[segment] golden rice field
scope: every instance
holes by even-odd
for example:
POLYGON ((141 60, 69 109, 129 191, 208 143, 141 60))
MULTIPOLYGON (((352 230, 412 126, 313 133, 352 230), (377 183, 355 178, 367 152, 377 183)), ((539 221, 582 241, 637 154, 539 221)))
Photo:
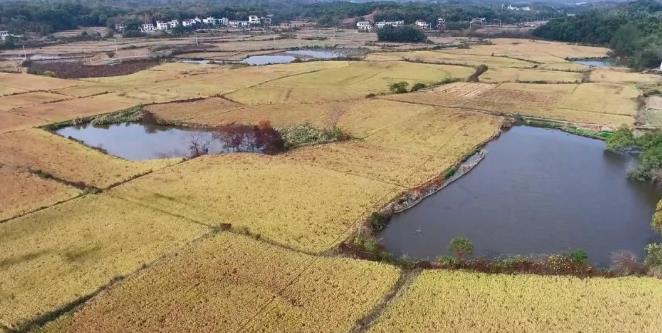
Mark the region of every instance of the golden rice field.
POLYGON ((239 229, 245 229, 264 238, 302 251, 319 253, 327 250, 346 238, 345 234, 360 220, 379 206, 397 195, 403 188, 373 180, 303 164, 283 158, 249 154, 236 154, 201 158, 153 173, 110 191, 110 195, 166 212, 183 215, 204 225, 213 226, 228 223, 239 229))
POLYGON ((5 166, 0 165, 0 202, 0 221, 8 219, 43 207, 47 207, 59 202, 78 196, 81 192, 74 188, 59 183, 55 181, 41 178, 28 172, 5 166))
POLYGON ((590 125, 607 126, 613 128, 634 123, 634 119, 638 108, 637 99, 639 92, 635 85, 600 83, 572 84, 550 84, 506 83, 494 85, 467 83, 457 83, 439 87, 431 91, 402 95, 388 96, 387 99, 414 103, 505 115, 520 115, 590 125))
POLYGON ((283 249, 243 236, 222 233, 203 240, 114 286, 74 314, 65 316, 45 327, 41 332, 109 332, 113 331, 152 332, 156 326, 160 332, 227 331, 256 332, 347 332, 378 303, 399 278, 399 270, 393 266, 349 259, 316 257, 283 249))
POLYGON ((179 160, 128 161, 113 157, 70 140, 40 129, 30 129, 0 134, 0 164, 44 173, 71 183, 81 183, 99 188, 106 188, 134 177, 163 167, 174 163, 179 160))
POLYGON ((402 81, 406 81, 411 85, 418 83, 432 84, 450 78, 465 78, 475 71, 471 68, 460 66, 433 65, 402 62, 335 62, 344 65, 342 66, 313 73, 280 79, 249 88, 240 90, 227 96, 231 99, 248 105, 288 103, 318 103, 322 101, 338 101, 352 99, 362 99, 371 94, 380 94, 388 92, 390 84, 402 81))
MULTIPOLYGON (((367 316, 374 332, 491 331, 608 331, 657 332, 661 330, 662 284, 649 278, 587 279, 525 275, 491 275, 454 271, 425 271, 401 289, 381 312, 380 304, 405 277, 397 266, 342 257, 334 250, 372 213, 406 191, 438 176, 499 133, 509 114, 569 122, 593 128, 612 128, 643 119, 637 109, 643 85, 658 86, 658 77, 609 68, 592 70, 586 84, 585 67, 565 59, 603 57, 608 49, 520 39, 492 39, 492 44, 453 49, 403 52, 416 45, 366 46, 381 51, 367 55, 367 61, 321 61, 259 67, 166 63, 131 75, 77 80, 63 80, 25 74, 0 74, 0 222, 0 274, 0 332, 45 323, 44 332, 153 332, 211 331, 350 332, 367 316), (319 128, 339 127, 353 138, 347 141, 299 148, 279 155, 232 154, 194 158, 137 162, 116 158, 35 127, 124 109, 141 103, 161 121, 189 125, 255 124, 267 120, 277 129, 307 123, 319 128), (449 78, 465 79, 480 63, 490 66, 479 83, 452 83, 409 94, 390 95, 389 84, 400 82, 433 84, 449 78), (94 195, 66 184, 100 188, 102 192, 94 195), (51 321, 45 319, 65 306, 68 312, 51 321), (77 308, 71 306, 98 292, 95 296, 77 308)), ((209 40, 217 46, 209 50, 225 57, 271 49, 273 35, 209 40)), ((277 40, 279 48, 325 43, 360 46, 375 41, 373 35, 329 31, 317 32, 329 38, 325 41, 277 40)), ((662 124, 662 116, 654 114, 649 101, 647 124, 662 124)), ((145 41, 143 47, 183 41, 145 41)), ((92 43, 79 43, 80 48, 99 49, 92 43)))
POLYGON ((610 279, 600 278, 582 279, 571 277, 550 277, 530 275, 492 275, 454 271, 423 271, 391 304, 368 331, 373 332, 587 332, 659 332, 662 328, 662 317, 658 315, 662 304, 662 285, 659 280, 648 278, 618 278, 610 279))
POLYGON ((141 205, 104 195, 78 199, 0 224, 0 305, 0 324, 14 328, 92 293, 116 277, 126 275, 172 251, 207 232, 208 228, 184 219, 152 210, 141 205))

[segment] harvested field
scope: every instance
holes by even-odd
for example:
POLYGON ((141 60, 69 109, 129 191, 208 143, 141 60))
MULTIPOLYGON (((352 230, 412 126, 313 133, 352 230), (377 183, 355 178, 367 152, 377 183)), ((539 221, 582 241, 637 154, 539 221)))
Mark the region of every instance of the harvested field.
POLYGON ((654 84, 658 84, 662 82, 662 78, 660 75, 636 73, 630 72, 626 69, 612 69, 614 68, 604 69, 598 68, 591 71, 590 81, 595 82, 620 83, 654 84))
POLYGON ((582 279, 571 277, 548 277, 529 275, 491 275, 454 271, 425 271, 391 304, 370 330, 372 332, 389 332, 393 331, 408 332, 484 332, 488 331, 511 332, 603 332, 616 330, 626 332, 659 332, 662 328, 662 318, 657 310, 662 306, 662 287, 657 279, 632 278, 606 279, 602 278, 582 279))
POLYGON ((480 76, 480 81, 491 83, 509 82, 552 83, 580 83, 582 80, 582 73, 578 72, 567 72, 527 69, 505 68, 496 68, 490 67, 487 72, 480 76))
POLYGON ((109 332, 113 331, 152 332, 156 326, 163 332, 205 331, 214 330, 252 332, 274 331, 283 332, 347 332, 380 301, 383 296, 395 283, 399 276, 398 268, 377 263, 338 258, 317 258, 273 246, 241 236, 224 233, 204 240, 117 285, 95 299, 75 313, 67 315, 47 326, 42 332, 109 332), (270 302, 261 313, 260 308, 270 302))
POLYGON ((502 38, 490 39, 492 45, 473 45, 468 49, 454 49, 446 51, 449 53, 468 55, 476 55, 509 57, 542 63, 564 63, 566 58, 603 58, 608 56, 608 49, 604 48, 575 45, 557 42, 502 38))
POLYGON ((134 177, 176 162, 177 160, 157 160, 145 162, 132 162, 112 157, 95 150, 86 147, 76 142, 39 129, 32 129, 0 134, 0 164, 41 172, 72 183, 101 188, 106 188, 114 184, 120 183, 134 177))
POLYGON ((0 133, 3 133, 16 130, 29 128, 35 126, 40 125, 44 125, 46 122, 42 120, 29 117, 9 112, 0 112, 0 133))
POLYGON ((27 74, 20 74, 0 73, 0 96, 33 91, 45 91, 69 87, 81 84, 76 81, 59 79, 27 74))
POLYGON ((298 64, 269 66, 265 67, 226 66, 183 64, 167 64, 156 67, 149 70, 126 76, 91 79, 89 81, 97 83, 106 90, 113 91, 122 96, 129 97, 144 103, 160 103, 186 99, 201 98, 224 94, 277 79, 325 69, 340 67, 344 65, 339 62, 310 62, 298 64))
POLYGON ((156 212, 139 205, 106 196, 88 196, 4 223, 0 225, 0 304, 0 323, 11 328, 18 328, 23 324, 93 292, 117 277, 128 274, 207 232, 208 228, 173 216, 156 212))
POLYGON ((26 107, 68 99, 70 97, 48 92, 32 92, 30 93, 19 94, 13 95, 0 97, 0 112, 7 111, 19 107, 26 107))
POLYGON ((40 75, 48 72, 53 73, 57 78, 72 79, 80 78, 101 77, 127 75, 156 66, 160 62, 157 60, 138 60, 136 61, 124 61, 120 63, 111 65, 87 65, 82 62, 75 62, 65 61, 61 62, 53 61, 33 61, 28 64, 28 73, 40 75))
POLYGON ((213 227, 227 222, 239 229, 245 228, 262 237, 298 249, 311 252, 323 252, 344 239, 349 228, 379 205, 397 194, 402 188, 360 177, 348 175, 326 169, 304 165, 278 157, 248 154, 237 154, 196 159, 177 166, 165 169, 112 190, 112 194, 153 208, 183 215, 213 227))
POLYGON ((366 59, 370 61, 389 60, 405 60, 414 62, 431 63, 455 65, 476 66, 484 64, 491 68, 496 67, 533 68, 537 63, 510 58, 487 55, 460 55, 452 53, 448 53, 441 51, 413 51, 411 52, 399 52, 377 53, 370 54, 366 59))
POLYGON ((283 103, 318 103, 322 101, 338 101, 352 99, 360 99, 369 94, 379 94, 388 92, 391 84, 402 81, 406 81, 411 85, 418 82, 432 84, 450 78, 464 78, 473 73, 474 69, 460 66, 431 65, 402 62, 334 62, 346 65, 339 68, 328 69, 323 71, 280 79, 251 88, 241 90, 227 96, 232 99, 249 105, 283 103))
POLYGON ((4 220, 44 207, 72 198, 80 194, 79 190, 59 183, 52 180, 44 179, 32 174, 9 167, 0 165, 0 202, 0 221, 4 220))
POLYGON ((639 94, 637 89, 631 85, 597 84, 541 84, 507 83, 495 85, 464 83, 458 83, 440 87, 432 91, 403 95, 389 96, 388 99, 421 104, 499 114, 516 114, 553 120, 566 121, 582 124, 604 126, 615 128, 623 124, 633 124, 637 108, 636 98, 639 94))
POLYGON ((139 101, 113 94, 100 95, 84 98, 78 98, 52 103, 36 105, 31 107, 21 107, 11 111, 24 116, 45 120, 51 122, 56 122, 85 117, 99 114, 115 112, 134 106, 140 103, 139 101))

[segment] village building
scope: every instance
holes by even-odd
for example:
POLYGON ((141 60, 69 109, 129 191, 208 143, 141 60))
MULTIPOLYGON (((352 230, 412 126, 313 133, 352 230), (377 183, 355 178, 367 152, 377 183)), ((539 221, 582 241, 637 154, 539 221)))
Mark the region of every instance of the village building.
POLYGON ((356 25, 357 29, 362 32, 369 32, 373 30, 373 24, 368 21, 360 21, 356 23, 356 25))
POLYGON ((415 26, 420 29, 424 30, 428 30, 430 29, 430 25, 429 23, 422 20, 418 20, 415 22, 415 26))
POLYGON ((152 32, 156 31, 156 27, 151 23, 148 23, 141 25, 141 29, 140 27, 141 32, 146 33, 152 32))
POLYGON ((376 29, 382 29, 386 27, 386 26, 397 27, 404 26, 404 21, 402 20, 398 21, 385 21, 377 22, 375 26, 378 28, 376 29))
POLYGON ((259 25, 260 23, 260 18, 258 16, 254 15, 250 15, 248 18, 248 21, 250 25, 259 25))
POLYGON ((156 21, 156 30, 161 31, 165 31, 169 30, 170 26, 169 22, 156 21))
POLYGON ((123 24, 115 24, 115 31, 122 32, 126 29, 126 26, 123 24))
POLYGON ((175 19, 173 20, 172 20, 168 22, 167 22, 169 26, 170 29, 173 29, 179 26, 180 24, 181 23, 177 20, 175 19))
POLYGON ((446 28, 446 20, 443 18, 438 18, 437 20, 437 24, 436 28, 441 31, 444 31, 446 28))
POLYGON ((5 41, 10 35, 8 31, 0 31, 0 40, 5 41))

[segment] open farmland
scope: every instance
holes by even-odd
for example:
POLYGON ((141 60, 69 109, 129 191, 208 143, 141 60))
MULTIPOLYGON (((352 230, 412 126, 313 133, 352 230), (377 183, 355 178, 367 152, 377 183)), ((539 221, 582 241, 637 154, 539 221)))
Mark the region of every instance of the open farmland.
POLYGON ((99 188, 106 188, 134 177, 176 162, 176 160, 160 160, 141 162, 132 162, 113 157, 96 150, 83 146, 76 142, 39 129, 30 129, 0 134, 0 150, 4 153, 0 154, 0 164, 30 170, 81 186, 91 186, 99 188))
MULTIPOLYGON (((426 331, 609 331, 658 332, 662 324, 657 313, 662 304, 662 284, 651 278, 636 277, 615 279, 525 275, 500 275, 412 268, 409 262, 365 261, 365 252, 382 250, 378 242, 353 250, 355 237, 372 225, 375 213, 434 182, 446 181, 467 165, 460 163, 495 138, 517 118, 524 117, 596 131, 635 125, 662 127, 656 98, 648 98, 648 121, 640 109, 644 88, 652 91, 659 83, 659 75, 626 72, 619 68, 589 68, 568 59, 604 57, 608 49, 520 39, 477 39, 433 36, 431 44, 381 43, 371 34, 336 29, 302 30, 286 34, 225 34, 200 37, 200 47, 190 38, 140 38, 53 45, 27 52, 85 57, 86 62, 105 62, 118 44, 118 58, 150 56, 154 49, 189 48, 157 66, 128 75, 67 80, 24 74, 0 74, 0 185, 0 276, 0 332, 32 328, 46 332, 259 331, 301 332, 426 331), (139 135, 168 134, 168 129, 207 131, 219 135, 222 125, 269 125, 282 133, 300 125, 342 133, 342 139, 304 142, 302 146, 274 155, 246 153, 135 161, 118 158, 43 129, 62 122, 80 123, 91 117, 133 108, 162 126, 137 124, 139 135), (264 54, 305 46, 338 46, 369 52, 363 60, 316 61, 255 67, 238 64, 196 64, 175 62, 190 57, 236 62, 251 54, 264 54), (388 86, 401 81, 428 85, 417 92, 393 93, 388 86), (483 63, 490 68, 475 82, 462 82, 483 63)), ((465 188, 468 200, 472 200, 473 188, 465 188)))
POLYGON ((0 307, 0 323, 14 329, 28 322, 88 295, 117 277, 128 274, 207 232, 208 228, 181 218, 157 212, 136 204, 106 196, 88 196, 4 223, 0 225, 0 307))
POLYGON ((657 332, 662 325, 662 319, 657 313, 662 304, 662 289, 659 280, 639 278, 604 279, 600 278, 586 279, 526 275, 508 276, 446 271, 425 271, 403 290, 371 328, 369 332, 428 332, 451 331, 474 332, 496 331, 503 332, 601 332, 610 331, 639 332, 657 332))
POLYGON ((338 258, 319 258, 290 251, 242 236, 223 233, 203 240, 116 286, 75 314, 66 316, 46 327, 42 332, 105 332, 114 331, 151 332, 156 326, 162 331, 173 332, 217 330, 250 332, 265 331, 303 331, 332 332, 349 331, 355 323, 369 312, 395 284, 399 277, 399 270, 389 265, 338 258))

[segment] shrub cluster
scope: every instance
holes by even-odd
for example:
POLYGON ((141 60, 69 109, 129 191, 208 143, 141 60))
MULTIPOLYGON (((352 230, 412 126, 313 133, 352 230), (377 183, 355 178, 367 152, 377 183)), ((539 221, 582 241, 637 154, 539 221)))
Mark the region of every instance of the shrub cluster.
POLYGON ((623 127, 613 133, 607 140, 607 149, 614 152, 633 151, 640 151, 640 165, 630 174, 633 178, 641 181, 652 180, 656 180, 654 176, 654 171, 662 168, 662 132, 657 132, 647 133, 636 138, 630 129, 623 127))
POLYGON ((309 124, 304 124, 291 127, 278 129, 279 132, 284 142, 285 148, 288 149, 309 145, 323 144, 328 143, 346 140, 349 139, 349 135, 345 133, 339 128, 335 126, 329 129, 318 129, 309 124))
POLYGON ((397 27, 387 26, 377 32, 378 41, 389 42, 399 42, 422 43, 427 42, 428 39, 424 32, 411 26, 405 26, 397 27))

